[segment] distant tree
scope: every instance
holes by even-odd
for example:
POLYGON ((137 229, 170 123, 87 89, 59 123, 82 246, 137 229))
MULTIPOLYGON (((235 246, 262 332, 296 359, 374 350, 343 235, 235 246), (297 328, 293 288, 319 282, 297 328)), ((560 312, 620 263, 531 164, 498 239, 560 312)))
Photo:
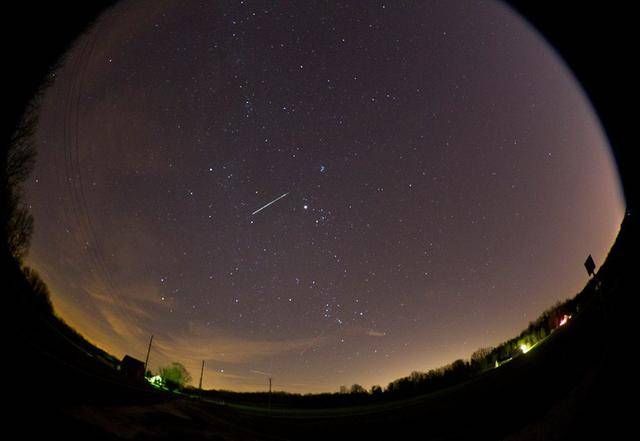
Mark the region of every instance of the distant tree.
POLYGON ((470 375, 469 363, 462 359, 458 359, 453 362, 445 367, 445 376, 447 385, 455 384, 456 383, 465 380, 470 375))
POLYGON ((24 201, 22 185, 32 171, 35 164, 36 151, 33 142, 33 135, 37 122, 37 113, 31 109, 27 112, 27 116, 19 128, 14 134, 6 153, 6 157, 0 178, 1 182, 0 219, 3 234, 9 251, 18 261, 22 262, 28 250, 30 241, 33 231, 33 218, 29 212, 28 207, 24 201))
POLYGON ((339 393, 341 394, 345 394, 349 393, 349 390, 347 386, 343 385, 341 385, 339 389, 339 393))
POLYGON ((381 395, 383 392, 381 386, 377 385, 372 385, 370 393, 373 395, 381 395))
POLYGON ((491 359, 492 354, 494 350, 494 347, 484 347, 478 349, 472 353, 470 361, 472 368, 482 371, 492 366, 491 359))
MULTIPOLYGON (((30 240, 33 232, 33 218, 25 205, 16 200, 10 201, 10 216, 8 217, 7 234, 7 241, 11 254, 20 262, 22 262, 27 253, 30 244, 30 240)), ((12 195, 14 199, 16 195, 12 195)))
POLYGON ((31 288, 32 295, 30 299, 34 310, 50 315, 53 314, 53 307, 51 303, 49 289, 45 283, 34 269, 24 266, 23 271, 25 277, 31 288))
POLYGON ((471 356, 471 362, 473 363, 477 363, 481 362, 485 358, 489 357, 494 349, 493 347, 484 347, 476 350, 471 356))
POLYGON ((409 379, 412 383, 417 384, 421 382, 426 378, 426 374, 423 372, 418 371, 414 371, 410 373, 409 379))
POLYGON ((189 373, 186 369, 182 364, 177 362, 173 362, 168 366, 160 368, 159 375, 161 376, 166 387, 172 390, 183 388, 186 384, 190 382, 192 378, 189 373))
POLYGON ((366 394, 367 392, 367 390, 362 386, 358 384, 354 384, 351 386, 350 393, 353 394, 366 394))

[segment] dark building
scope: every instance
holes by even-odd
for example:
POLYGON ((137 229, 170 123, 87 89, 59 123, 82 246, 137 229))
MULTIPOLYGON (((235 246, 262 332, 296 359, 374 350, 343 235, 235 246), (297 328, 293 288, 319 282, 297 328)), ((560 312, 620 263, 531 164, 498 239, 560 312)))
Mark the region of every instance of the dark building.
POLYGON ((145 366, 143 362, 126 354, 120 364, 120 369, 121 373, 129 379, 134 380, 143 380, 145 372, 145 366))

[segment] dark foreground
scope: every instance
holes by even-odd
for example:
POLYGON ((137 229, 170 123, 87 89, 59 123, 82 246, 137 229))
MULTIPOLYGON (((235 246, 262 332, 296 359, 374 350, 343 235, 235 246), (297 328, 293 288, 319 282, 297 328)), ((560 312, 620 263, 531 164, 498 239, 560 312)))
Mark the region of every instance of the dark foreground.
POLYGON ((5 402, 11 403, 9 419, 24 439, 38 435, 66 439, 106 440, 117 439, 212 439, 216 440, 281 439, 323 440, 336 439, 610 439, 630 426, 636 372, 632 372, 635 337, 630 334, 634 313, 631 301, 636 292, 631 274, 635 254, 636 228, 628 216, 615 247, 598 274, 599 290, 593 281, 584 289, 593 291, 592 299, 568 325, 559 329, 534 349, 465 383, 424 396, 363 406, 326 409, 267 409, 263 407, 216 403, 157 391, 144 385, 129 384, 97 357, 92 356, 66 336, 51 322, 29 312, 30 305, 20 304, 21 279, 15 272, 8 287, 16 297, 14 335, 6 335, 15 362, 5 374, 5 402))

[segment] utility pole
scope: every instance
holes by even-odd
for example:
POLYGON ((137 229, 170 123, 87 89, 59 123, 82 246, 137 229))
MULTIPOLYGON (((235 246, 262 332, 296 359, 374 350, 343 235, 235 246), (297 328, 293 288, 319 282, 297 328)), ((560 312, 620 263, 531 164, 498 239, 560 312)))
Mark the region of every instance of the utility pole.
POLYGON ((268 401, 268 405, 269 413, 271 410, 271 401, 272 383, 272 378, 273 377, 269 376, 269 392, 268 401))
POLYGON ((153 335, 151 335, 150 339, 147 353, 144 366, 144 376, 146 377, 148 362, 151 348, 153 339, 153 335))
POLYGON ((202 390, 202 385, 203 373, 205 362, 206 361, 202 360, 201 374, 200 377, 199 385, 199 389, 202 390))

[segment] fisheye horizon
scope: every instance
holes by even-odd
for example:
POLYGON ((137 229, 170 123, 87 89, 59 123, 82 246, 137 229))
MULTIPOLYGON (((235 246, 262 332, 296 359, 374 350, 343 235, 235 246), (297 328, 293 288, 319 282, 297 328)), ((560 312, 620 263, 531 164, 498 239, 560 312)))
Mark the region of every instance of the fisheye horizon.
POLYGON ((39 157, 26 189, 36 226, 26 263, 38 271, 49 287, 56 313, 93 343, 119 358, 130 355, 144 360, 150 336, 155 336, 148 366, 154 372, 172 362, 181 362, 195 378, 205 360, 203 388, 242 391, 263 391, 270 376, 275 390, 294 392, 333 392, 343 385, 385 386, 398 377, 441 366, 512 338, 549 306, 578 294, 588 280, 582 264, 589 253, 601 265, 616 237, 626 208, 612 151, 594 110, 573 75, 544 39, 512 9, 501 3, 426 3, 408 6, 381 4, 306 5, 298 9, 261 3, 123 1, 104 13, 68 52, 42 97, 34 140, 39 157))

